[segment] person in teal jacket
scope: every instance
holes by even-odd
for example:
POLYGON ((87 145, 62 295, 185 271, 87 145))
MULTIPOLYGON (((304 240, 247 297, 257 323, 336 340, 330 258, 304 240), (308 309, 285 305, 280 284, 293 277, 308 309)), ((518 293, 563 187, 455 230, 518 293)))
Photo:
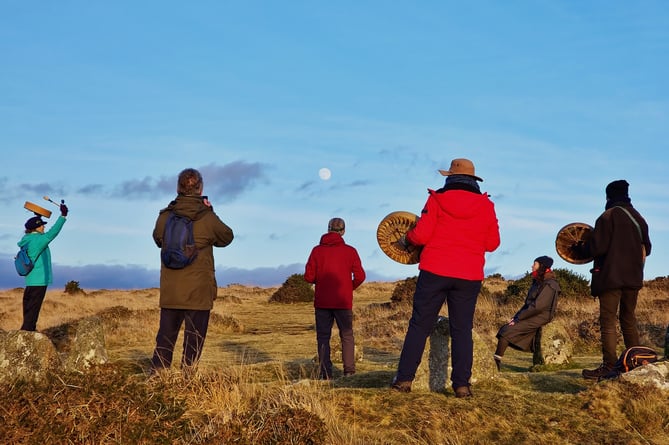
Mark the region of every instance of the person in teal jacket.
POLYGON ((25 224, 25 234, 18 243, 18 247, 28 246, 28 255, 34 263, 34 267, 30 273, 25 276, 25 287, 23 297, 23 322, 20 330, 35 331, 39 315, 48 285, 52 283, 53 277, 49 244, 60 232, 66 220, 68 209, 65 204, 60 204, 61 215, 50 230, 45 232, 46 221, 42 220, 40 216, 36 216, 27 220, 25 224))

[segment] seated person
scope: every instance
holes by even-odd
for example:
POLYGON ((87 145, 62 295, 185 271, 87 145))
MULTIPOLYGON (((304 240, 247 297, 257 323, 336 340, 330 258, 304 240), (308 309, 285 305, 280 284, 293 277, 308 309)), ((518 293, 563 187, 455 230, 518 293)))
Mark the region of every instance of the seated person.
POLYGON ((521 351, 533 351, 534 339, 537 332, 542 326, 550 322, 555 316, 560 288, 551 267, 553 263, 553 259, 547 256, 541 256, 534 260, 531 273, 533 280, 524 304, 508 323, 502 326, 497 333, 498 342, 494 357, 498 371, 500 368, 504 353, 508 346, 521 351))

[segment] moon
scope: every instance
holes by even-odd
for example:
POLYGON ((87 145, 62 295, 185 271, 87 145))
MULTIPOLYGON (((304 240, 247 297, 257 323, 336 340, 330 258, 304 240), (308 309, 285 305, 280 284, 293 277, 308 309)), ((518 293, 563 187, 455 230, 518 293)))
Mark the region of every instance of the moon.
POLYGON ((321 179, 325 181, 330 179, 331 175, 331 173, 330 169, 324 167, 319 170, 318 174, 321 179))

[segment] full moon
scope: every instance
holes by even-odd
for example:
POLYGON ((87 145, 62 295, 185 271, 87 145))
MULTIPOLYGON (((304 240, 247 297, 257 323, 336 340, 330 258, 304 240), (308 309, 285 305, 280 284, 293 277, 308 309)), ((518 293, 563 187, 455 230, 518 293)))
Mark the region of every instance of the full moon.
POLYGON ((323 167, 325 168, 321 168, 318 173, 319 177, 323 180, 329 180, 331 176, 331 171, 327 168, 323 167))

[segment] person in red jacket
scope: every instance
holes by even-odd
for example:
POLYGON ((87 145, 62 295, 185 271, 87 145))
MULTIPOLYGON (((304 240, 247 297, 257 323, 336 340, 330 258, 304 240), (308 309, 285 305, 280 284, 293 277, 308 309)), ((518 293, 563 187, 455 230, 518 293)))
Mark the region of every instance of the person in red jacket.
POLYGON ((447 177, 444 187, 436 191, 428 189, 429 196, 415 226, 399 242, 408 250, 422 245, 419 266, 419 274, 413 300, 413 309, 397 369, 391 388, 401 392, 409 392, 423 353, 426 341, 437 321, 440 310, 445 301, 448 309, 452 366, 451 381, 456 397, 471 397, 470 383, 473 354, 472 330, 475 307, 484 276, 485 253, 495 251, 500 243, 499 227, 493 203, 486 193, 481 193, 478 182, 483 180, 475 174, 474 164, 469 159, 453 159, 449 170, 439 170, 442 175, 447 177))
POLYGON ((306 264, 304 277, 307 282, 315 284, 315 297, 314 302, 320 377, 327 380, 332 379, 332 363, 330 357, 330 342, 332 326, 335 321, 340 334, 344 376, 349 376, 355 373, 353 322, 352 304, 353 300, 353 291, 362 284, 366 276, 356 249, 344 242, 345 222, 340 218, 332 218, 328 224, 328 232, 321 236, 319 245, 313 248, 306 264))

